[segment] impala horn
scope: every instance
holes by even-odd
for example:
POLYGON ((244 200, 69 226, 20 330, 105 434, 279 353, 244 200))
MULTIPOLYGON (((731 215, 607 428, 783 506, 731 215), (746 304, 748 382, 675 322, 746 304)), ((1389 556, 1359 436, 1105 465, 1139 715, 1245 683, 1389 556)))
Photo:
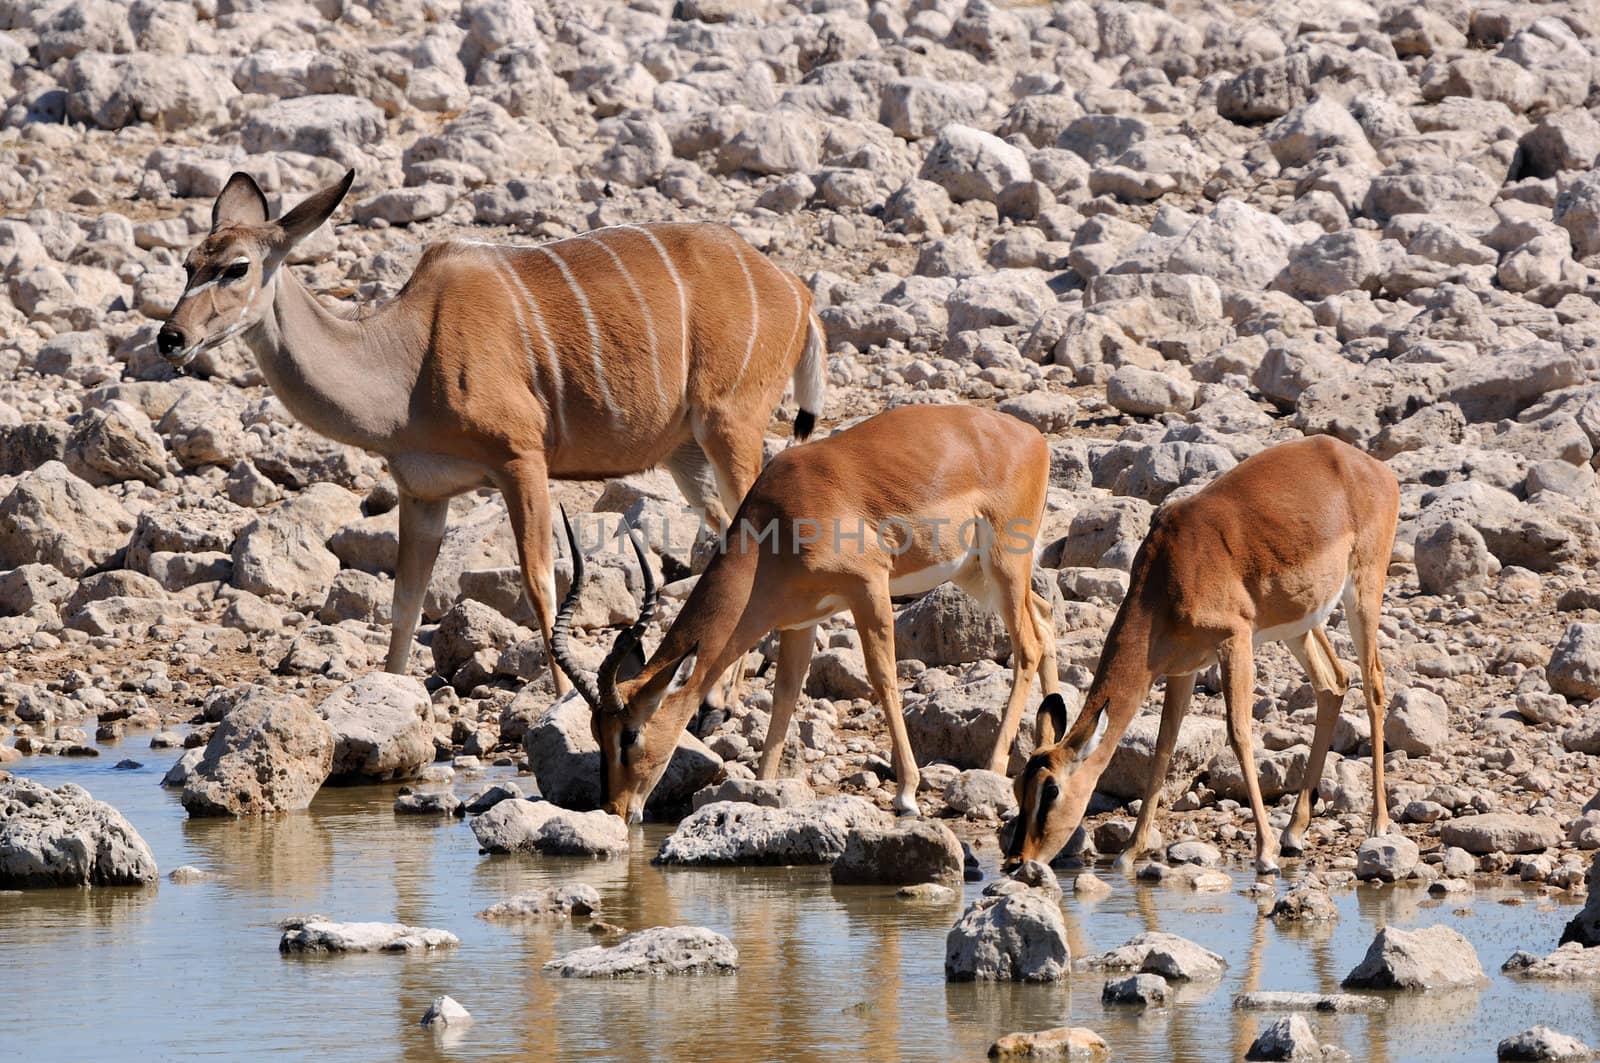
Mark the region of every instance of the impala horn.
POLYGON ((602 711, 601 693, 594 676, 586 672, 571 656, 569 639, 572 615, 580 598, 584 577, 583 553, 576 540, 566 511, 562 505, 561 514, 572 563, 572 574, 569 588, 559 607, 552 626, 550 645, 557 664, 573 684, 575 688, 594 711, 602 711))
POLYGON ((626 709, 616 692, 616 683, 624 665, 632 661, 634 674, 643 665, 642 639, 657 610, 659 594, 644 548, 632 527, 624 522, 621 531, 626 535, 639 563, 643 585, 643 593, 640 611, 634 623, 618 634, 611 650, 600 666, 597 676, 601 701, 600 710, 605 713, 622 714, 626 709))

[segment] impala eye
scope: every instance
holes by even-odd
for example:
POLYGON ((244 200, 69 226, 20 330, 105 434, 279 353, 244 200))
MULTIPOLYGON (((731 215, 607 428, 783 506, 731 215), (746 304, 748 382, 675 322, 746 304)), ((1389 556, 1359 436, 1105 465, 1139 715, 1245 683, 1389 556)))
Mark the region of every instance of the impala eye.
POLYGON ((1043 803, 1048 805, 1054 802, 1059 795, 1059 786, 1053 779, 1045 781, 1041 789, 1041 798, 1043 803))
POLYGON ((249 269, 249 265, 248 261, 240 261, 229 264, 224 270, 222 276, 225 281, 234 281, 244 278, 248 273, 249 269))

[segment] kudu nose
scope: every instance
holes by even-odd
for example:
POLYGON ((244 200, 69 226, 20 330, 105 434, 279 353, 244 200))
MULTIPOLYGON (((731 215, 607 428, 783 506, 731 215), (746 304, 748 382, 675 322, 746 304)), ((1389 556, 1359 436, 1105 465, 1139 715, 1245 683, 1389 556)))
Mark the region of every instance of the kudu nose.
POLYGON ((162 356, 170 356, 182 350, 186 346, 184 334, 172 325, 166 324, 159 330, 156 340, 158 351, 162 356))

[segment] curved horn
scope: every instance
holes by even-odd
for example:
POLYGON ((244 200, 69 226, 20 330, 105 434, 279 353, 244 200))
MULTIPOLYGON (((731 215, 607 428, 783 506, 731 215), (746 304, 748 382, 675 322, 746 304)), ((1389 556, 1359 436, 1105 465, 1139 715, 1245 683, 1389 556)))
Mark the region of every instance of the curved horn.
POLYGON ((572 562, 572 574, 569 589, 558 610, 551 629, 550 647, 557 664, 568 677, 583 698, 596 710, 602 710, 602 700, 595 678, 583 670, 570 656, 569 637, 572 614, 579 600, 584 577, 583 554, 577 543, 566 511, 562 505, 561 514, 572 562))
POLYGON ((616 693, 616 678, 622 664, 640 645, 644 634, 655 615, 659 594, 644 548, 632 527, 624 524, 623 531, 630 543, 640 566, 643 585, 643 594, 640 612, 634 623, 618 634, 610 651, 600 667, 597 676, 604 711, 619 713, 625 709, 616 693))

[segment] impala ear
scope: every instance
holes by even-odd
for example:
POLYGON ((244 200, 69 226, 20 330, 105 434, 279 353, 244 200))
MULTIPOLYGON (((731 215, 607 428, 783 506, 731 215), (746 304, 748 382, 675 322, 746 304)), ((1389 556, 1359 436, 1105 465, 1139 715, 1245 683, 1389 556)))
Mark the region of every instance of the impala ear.
POLYGON ((353 182, 354 174, 353 168, 338 182, 311 195, 284 214, 278 222, 284 233, 286 246, 296 243, 315 230, 332 215, 348 192, 353 182))
POLYGON ((697 655, 697 646, 689 651, 676 665, 666 691, 667 696, 685 687, 696 666, 698 653, 697 655))
POLYGON ((268 221, 268 207, 266 199, 255 180, 247 173, 240 171, 232 174, 214 203, 212 226, 213 232, 222 226, 235 224, 258 225, 268 221))
POLYGON ((1065 701, 1059 693, 1052 693, 1044 699, 1039 708, 1037 716, 1037 731, 1035 748, 1039 749, 1056 744, 1067 731, 1068 722, 1065 701))
POLYGON ((628 646, 618 665, 615 678, 619 681, 626 681, 637 677, 643 669, 646 662, 646 658, 641 642, 633 641, 628 646))

